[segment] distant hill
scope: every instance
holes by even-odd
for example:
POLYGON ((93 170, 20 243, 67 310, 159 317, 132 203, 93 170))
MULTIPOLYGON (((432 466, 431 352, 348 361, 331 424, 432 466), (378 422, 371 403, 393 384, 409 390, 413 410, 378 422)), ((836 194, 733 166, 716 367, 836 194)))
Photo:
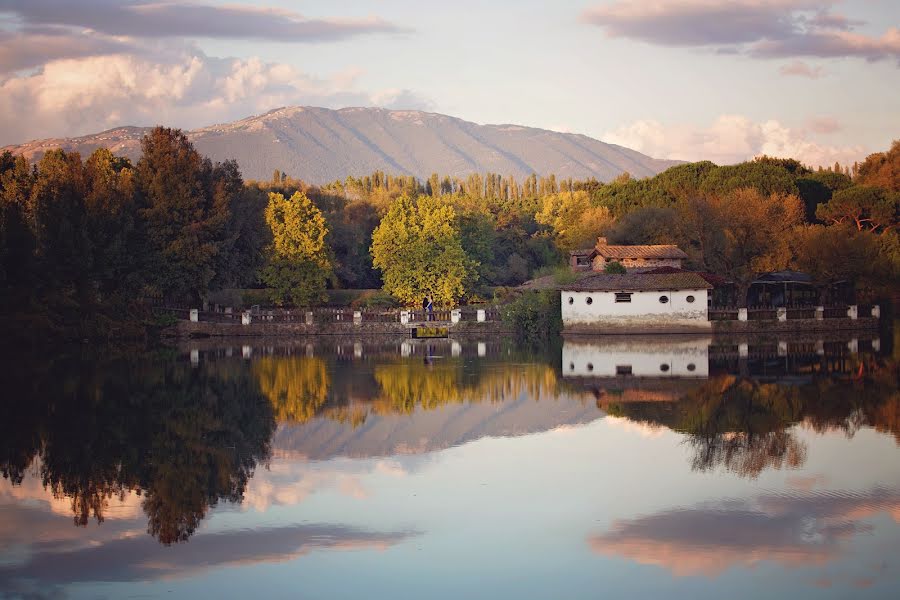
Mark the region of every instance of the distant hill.
MULTIPOLYGON (((471 173, 493 172, 522 178, 532 173, 568 178, 596 178, 605 182, 627 171, 634 177, 653 176, 678 162, 652 158, 635 151, 578 134, 565 133, 514 125, 480 125, 445 115, 415 111, 395 111, 377 108, 348 108, 337 110, 307 107, 287 107, 238 121, 189 131, 188 135, 199 151, 217 161, 236 158, 246 179, 269 179, 276 169, 311 183, 321 184, 354 175, 365 175, 377 170, 426 178, 432 173, 462 177, 471 173)), ((60 148, 80 152, 84 157, 99 147, 109 147, 114 153, 136 159, 140 152, 140 139, 150 128, 122 127, 82 137, 40 140, 2 148, 37 160, 49 149, 60 148)))

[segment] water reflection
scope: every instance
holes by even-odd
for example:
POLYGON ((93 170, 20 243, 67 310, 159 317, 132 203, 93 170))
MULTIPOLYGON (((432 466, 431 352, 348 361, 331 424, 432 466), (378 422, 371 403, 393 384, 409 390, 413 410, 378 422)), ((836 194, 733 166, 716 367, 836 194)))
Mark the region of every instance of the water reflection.
POLYGON ((54 362, 42 373, 22 369, 11 371, 12 398, 6 418, 0 422, 0 467, 5 478, 20 484, 31 465, 55 499, 69 498, 76 525, 84 526, 93 518, 102 523, 110 501, 133 493, 141 497, 141 506, 148 519, 147 531, 165 545, 188 540, 209 508, 221 500, 239 502, 257 464, 269 458, 275 425, 272 407, 248 373, 215 368, 198 370, 163 355, 111 360, 54 362))
MULTIPOLYGON (((898 365, 874 338, 832 336, 825 339, 764 340, 698 337, 568 339, 537 354, 502 340, 361 340, 263 342, 196 340, 166 351, 21 362, 9 369, 7 416, 0 424, 0 587, 24 595, 45 587, 185 579, 225 566, 241 569, 307 561, 345 549, 353 556, 384 550, 378 560, 396 566, 398 579, 415 563, 420 573, 441 561, 414 562, 418 549, 440 535, 461 535, 443 557, 464 562, 474 534, 497 553, 515 554, 555 533, 573 544, 558 552, 585 574, 594 563, 578 562, 578 553, 661 567, 669 574, 717 576, 773 562, 799 569, 824 568, 879 531, 876 520, 886 514, 900 524, 900 480, 872 473, 889 470, 900 441, 898 365), (826 465, 843 457, 825 444, 841 440, 851 468, 826 465), (545 529, 537 515, 574 522, 545 529), (841 483, 834 480, 860 472, 859 480, 841 483)), ((491 562, 475 549, 472 568, 491 562)), ((350 568, 376 558, 345 558, 350 568)))

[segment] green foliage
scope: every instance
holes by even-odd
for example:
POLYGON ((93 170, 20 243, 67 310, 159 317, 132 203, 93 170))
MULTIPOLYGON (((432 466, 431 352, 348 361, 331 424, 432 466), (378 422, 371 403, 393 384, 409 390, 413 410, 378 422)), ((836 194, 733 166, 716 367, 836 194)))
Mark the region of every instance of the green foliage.
POLYGON ((479 266, 467 256, 462 246, 454 208, 442 198, 421 195, 417 200, 402 196, 392 203, 388 211, 374 232, 371 250, 375 267, 381 270, 386 291, 408 306, 418 305, 424 297, 430 297, 437 306, 454 306, 467 291, 466 284, 471 281, 471 272, 479 266))
POLYGON ((608 274, 624 274, 627 272, 625 267, 621 263, 617 261, 610 261, 605 264, 604 268, 604 272, 608 274))
POLYGON ((260 274, 261 280, 271 288, 272 299, 277 305, 291 304, 303 306, 324 300, 325 283, 331 273, 331 264, 325 239, 328 229, 321 211, 301 192, 297 192, 289 199, 278 193, 271 192, 265 214, 266 221, 272 233, 272 242, 266 251, 268 261, 260 274))
POLYGON ((819 219, 830 224, 845 224, 853 226, 859 231, 868 230, 875 232, 880 232, 894 228, 900 219, 900 192, 891 192, 884 189, 872 186, 859 185, 840 190, 835 193, 829 202, 818 207, 816 214, 819 219))
POLYGON ((541 290, 525 292, 514 301, 506 305, 502 311, 502 318, 505 324, 512 327, 518 340, 532 344, 538 344, 558 335, 562 329, 560 295, 557 290, 541 290))

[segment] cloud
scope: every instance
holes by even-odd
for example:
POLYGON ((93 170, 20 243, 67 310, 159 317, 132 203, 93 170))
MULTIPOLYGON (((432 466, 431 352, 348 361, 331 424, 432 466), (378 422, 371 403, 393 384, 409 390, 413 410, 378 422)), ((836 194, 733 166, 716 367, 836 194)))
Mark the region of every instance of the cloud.
POLYGON ((82 0, 75 2, 69 0, 0 0, 0 12, 11 13, 27 25, 60 25, 87 29, 108 35, 144 38, 170 38, 174 37, 244 39, 290 42, 311 42, 334 41, 360 35, 378 33, 400 33, 408 30, 377 17, 357 19, 308 19, 293 11, 235 4, 221 6, 176 0, 162 2, 154 0, 82 0))
POLYGON ((790 128, 775 120, 757 123, 742 115, 721 115, 708 127, 696 127, 682 124, 666 125, 654 120, 640 120, 606 133, 602 137, 603 141, 618 144, 658 158, 689 160, 710 160, 718 164, 733 164, 761 155, 795 158, 810 166, 830 165, 837 161, 844 164, 863 159, 867 153, 862 146, 837 146, 821 144, 809 139, 809 130, 802 128, 790 128))
POLYGON ((12 31, 0 30, 0 74, 38 67, 51 60, 67 57, 74 58, 126 52, 135 52, 139 50, 138 46, 129 42, 87 32, 80 34, 72 34, 67 28, 44 27, 25 31, 12 31))
POLYGON ((127 53, 81 58, 53 60, 36 72, 10 77, 0 84, 0 145, 44 137, 80 135, 123 125, 147 125, 162 124, 189 128, 235 120, 283 106, 302 104, 329 107, 378 105, 380 97, 394 102, 429 103, 412 92, 368 93, 356 89, 359 70, 340 72, 323 79, 311 76, 290 65, 264 62, 257 58, 227 59, 209 57, 192 47, 167 47, 154 56, 127 53))
POLYGON ((814 67, 800 60, 796 60, 779 68, 779 73, 784 76, 789 76, 804 77, 812 79, 817 79, 823 76, 824 72, 822 67, 814 67))
POLYGON ((581 14, 581 21, 602 28, 609 37, 630 39, 663 46, 711 48, 718 53, 741 54, 758 58, 815 57, 825 58, 854 57, 872 61, 893 58, 900 64, 900 30, 892 26, 879 38, 853 32, 854 28, 865 23, 831 12, 836 0, 673 0, 642 2, 635 0, 619 0, 610 4, 588 9, 581 14))
POLYGON ((713 577, 732 567, 751 567, 763 561, 777 562, 787 567, 824 564, 838 558, 851 538, 870 533, 875 529, 872 524, 863 520, 880 513, 892 514, 896 521, 900 510, 900 490, 876 488, 866 492, 844 492, 800 493, 762 496, 752 501, 723 501, 713 504, 671 510, 617 522, 606 533, 588 537, 589 546, 599 554, 624 557, 639 563, 661 566, 678 576, 701 575, 713 577))

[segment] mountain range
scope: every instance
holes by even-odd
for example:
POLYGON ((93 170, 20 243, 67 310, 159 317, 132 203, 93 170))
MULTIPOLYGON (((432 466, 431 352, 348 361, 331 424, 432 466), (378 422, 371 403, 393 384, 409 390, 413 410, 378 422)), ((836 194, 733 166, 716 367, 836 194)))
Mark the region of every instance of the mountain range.
MULTIPOLYGON (((215 125, 186 132, 198 151, 216 161, 236 159, 246 179, 270 179, 275 169, 313 184, 322 184, 352 175, 359 176, 378 170, 395 175, 412 175, 424 179, 433 173, 461 177, 474 173, 492 172, 524 178, 533 172, 542 175, 554 174, 559 178, 595 178, 607 182, 626 171, 635 177, 651 176, 679 162, 652 158, 633 150, 578 134, 566 133, 516 125, 481 125, 446 115, 417 111, 401 111, 378 108, 347 108, 336 110, 313 107, 286 107, 230 123, 215 125)), ((108 147, 115 153, 136 160, 140 154, 140 140, 151 128, 127 126, 81 137, 44 139, 2 148, 36 161, 48 150, 56 148, 79 152, 85 157, 99 147, 108 147)))

